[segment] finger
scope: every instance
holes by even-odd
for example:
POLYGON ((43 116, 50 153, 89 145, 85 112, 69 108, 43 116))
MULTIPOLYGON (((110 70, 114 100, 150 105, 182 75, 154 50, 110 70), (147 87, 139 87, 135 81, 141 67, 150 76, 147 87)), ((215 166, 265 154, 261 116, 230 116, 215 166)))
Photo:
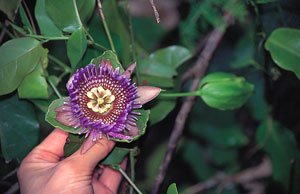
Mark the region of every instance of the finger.
POLYGON ((115 142, 109 140, 105 137, 98 139, 93 143, 87 141, 92 141, 90 137, 89 137, 79 150, 78 150, 73 154, 69 157, 69 159, 74 160, 76 165, 82 169, 83 170, 88 170, 92 171, 98 163, 100 161, 106 157, 111 151, 113 148, 115 144, 115 142), (88 146, 89 149, 83 154, 82 155, 82 150, 87 148, 82 148, 86 146, 88 146))
MULTIPOLYGON (((104 168, 100 178, 99 177, 99 182, 100 182, 106 186, 108 188, 114 193, 117 193, 120 183, 122 179, 122 175, 119 171, 115 170, 108 166, 104 168)), ((126 170, 127 162, 127 158, 125 158, 121 163, 121 167, 124 171, 126 170)))
POLYGON ((38 153, 42 159, 51 162, 56 162, 60 160, 60 158, 64 156, 64 153, 63 148, 65 143, 68 136, 68 133, 59 129, 54 129, 36 148, 31 152, 34 153, 38 153))

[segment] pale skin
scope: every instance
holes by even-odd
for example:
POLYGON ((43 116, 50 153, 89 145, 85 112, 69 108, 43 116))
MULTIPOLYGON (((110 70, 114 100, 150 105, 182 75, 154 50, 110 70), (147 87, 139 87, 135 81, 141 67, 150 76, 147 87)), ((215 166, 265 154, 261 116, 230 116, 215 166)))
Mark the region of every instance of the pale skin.
MULTIPOLYGON (((102 159, 106 157, 113 148, 115 143, 104 138, 98 140, 94 143, 89 139, 83 144, 81 148, 69 157, 62 159, 63 155, 63 148, 67 138, 68 133, 56 128, 44 141, 31 151, 28 155, 22 162, 18 172, 18 176, 21 194, 101 194, 112 194, 117 192, 122 176, 119 172, 108 167, 104 167, 101 173, 93 171, 95 168, 102 159)), ((123 161, 121 166, 126 167, 126 161, 123 161)))

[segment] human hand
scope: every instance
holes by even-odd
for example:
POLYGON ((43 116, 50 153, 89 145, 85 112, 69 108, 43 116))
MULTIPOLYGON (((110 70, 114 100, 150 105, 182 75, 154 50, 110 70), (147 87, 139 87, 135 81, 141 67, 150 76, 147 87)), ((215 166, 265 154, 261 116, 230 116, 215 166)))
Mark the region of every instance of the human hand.
MULTIPOLYGON (((97 166, 98 162, 107 156, 114 146, 115 143, 104 138, 100 139, 93 143, 89 138, 80 149, 70 156, 61 160, 64 154, 63 148, 68 136, 68 133, 58 129, 55 129, 44 141, 31 151, 28 155, 22 162, 18 172, 18 176, 20 188, 22 194, 58 194, 62 193, 67 194, 90 194, 95 193, 107 194, 116 193, 117 191, 122 177, 120 173, 108 167, 105 166, 100 176, 99 172, 94 172, 94 168, 97 166)), ((126 165, 126 162, 121 165, 126 165)))

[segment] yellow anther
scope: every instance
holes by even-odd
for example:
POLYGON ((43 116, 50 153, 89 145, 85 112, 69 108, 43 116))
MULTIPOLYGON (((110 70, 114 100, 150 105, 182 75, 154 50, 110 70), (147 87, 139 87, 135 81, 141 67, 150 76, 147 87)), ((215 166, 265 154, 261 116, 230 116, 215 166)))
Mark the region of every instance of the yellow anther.
POLYGON ((113 95, 109 89, 105 89, 101 86, 97 87, 99 88, 93 88, 86 94, 89 99, 90 97, 90 101, 87 103, 87 107, 91 109, 93 110, 91 111, 102 113, 106 113, 112 106, 113 101, 115 100, 115 96, 113 95))

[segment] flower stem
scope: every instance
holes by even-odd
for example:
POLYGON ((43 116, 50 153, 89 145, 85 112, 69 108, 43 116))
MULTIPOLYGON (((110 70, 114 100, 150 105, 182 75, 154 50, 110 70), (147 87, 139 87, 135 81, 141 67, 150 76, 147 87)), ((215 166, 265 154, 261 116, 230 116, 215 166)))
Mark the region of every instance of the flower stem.
MULTIPOLYGON (((132 148, 134 149, 131 149, 129 153, 130 167, 131 172, 130 173, 131 177, 131 181, 134 182, 135 180, 135 160, 136 148, 132 148)), ((133 194, 133 187, 130 187, 130 194, 133 194)))
POLYGON ((102 19, 104 28, 109 42, 111 48, 113 52, 116 52, 112 39, 108 26, 106 22, 106 20, 103 13, 101 1, 99 0, 97 0, 98 4, 98 9, 101 19, 102 19))
POLYGON ((114 165, 111 167, 119 171, 128 182, 135 190, 138 194, 142 194, 142 193, 137 187, 135 184, 128 176, 120 166, 121 165, 114 165))
POLYGON ((196 96, 200 95, 196 92, 185 92, 183 93, 162 93, 158 96, 164 98, 174 98, 181 97, 192 96, 196 96))
POLYGON ((66 36, 56 37, 50 37, 39 35, 29 34, 25 34, 25 36, 39 39, 44 39, 48 41, 49 40, 67 40, 70 38, 66 36))
POLYGON ((62 98, 62 96, 54 84, 51 80, 52 79, 47 79, 48 82, 54 91, 56 95, 60 98, 62 98))
POLYGON ((67 65, 61 61, 57 58, 49 54, 48 57, 50 60, 51 60, 59 66, 63 68, 65 72, 70 73, 71 73, 71 68, 67 65))

